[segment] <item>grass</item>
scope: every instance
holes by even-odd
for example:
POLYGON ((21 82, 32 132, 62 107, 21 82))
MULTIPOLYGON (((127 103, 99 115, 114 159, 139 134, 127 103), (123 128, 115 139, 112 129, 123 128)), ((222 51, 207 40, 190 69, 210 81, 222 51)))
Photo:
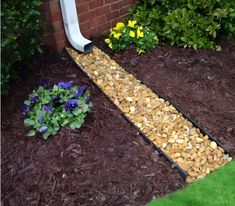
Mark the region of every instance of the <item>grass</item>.
POLYGON ((168 196, 154 200, 147 205, 150 206, 235 206, 235 161, 231 161, 231 162, 209 175, 207 177, 197 181, 181 190, 173 193, 168 196))

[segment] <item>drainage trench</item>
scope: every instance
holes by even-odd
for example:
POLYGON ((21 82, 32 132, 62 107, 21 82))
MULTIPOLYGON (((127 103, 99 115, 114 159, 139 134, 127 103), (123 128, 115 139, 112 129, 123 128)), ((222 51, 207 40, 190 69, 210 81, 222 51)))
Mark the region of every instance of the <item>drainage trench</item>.
POLYGON ((122 112, 128 121, 135 125, 139 130, 141 135, 146 139, 176 167, 183 177, 187 177, 187 182, 192 182, 193 180, 201 178, 227 163, 231 158, 218 142, 199 125, 184 113, 154 92, 149 88, 143 84, 131 74, 126 71, 107 55, 95 46, 93 52, 89 54, 81 54, 70 48, 67 49, 68 54, 77 64, 108 97, 122 112))

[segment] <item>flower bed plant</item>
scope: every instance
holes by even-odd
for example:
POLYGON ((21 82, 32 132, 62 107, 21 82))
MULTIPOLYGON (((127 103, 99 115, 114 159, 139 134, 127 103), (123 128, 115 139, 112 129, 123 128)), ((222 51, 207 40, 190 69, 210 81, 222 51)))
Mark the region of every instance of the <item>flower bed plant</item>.
POLYGON ((158 44, 158 38, 155 33, 151 31, 148 27, 140 25, 134 20, 129 20, 127 24, 125 24, 122 22, 118 22, 115 27, 110 30, 110 33, 109 38, 105 38, 105 43, 108 44, 109 48, 115 51, 119 51, 123 50, 128 46, 132 44, 136 46, 136 51, 139 53, 143 53, 145 50, 153 48, 158 44))
POLYGON ((90 112, 92 104, 89 101, 90 95, 85 86, 73 86, 73 81, 65 82, 62 81, 57 84, 54 84, 52 88, 47 89, 45 86, 45 82, 43 82, 42 86, 39 86, 37 90, 33 90, 28 99, 24 101, 24 114, 26 118, 24 122, 26 126, 32 127, 32 129, 28 132, 27 136, 35 136, 37 132, 41 133, 44 139, 46 139, 51 135, 55 135, 59 131, 61 127, 65 127, 68 126, 72 129, 80 128, 84 122, 88 112, 90 112))

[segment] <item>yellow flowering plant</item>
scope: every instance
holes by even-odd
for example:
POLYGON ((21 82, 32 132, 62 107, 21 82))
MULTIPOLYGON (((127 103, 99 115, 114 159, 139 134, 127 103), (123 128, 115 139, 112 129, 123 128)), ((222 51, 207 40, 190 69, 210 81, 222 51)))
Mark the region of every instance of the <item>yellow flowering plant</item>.
POLYGON ((119 51, 124 50, 127 46, 132 45, 130 44, 135 45, 137 53, 141 53, 145 52, 145 50, 156 47, 158 43, 158 38, 154 32, 152 31, 147 27, 143 25, 139 25, 137 21, 135 20, 128 20, 126 24, 122 22, 118 22, 114 28, 110 29, 110 33, 108 38, 105 39, 105 43, 107 44, 109 48, 115 51, 119 51))

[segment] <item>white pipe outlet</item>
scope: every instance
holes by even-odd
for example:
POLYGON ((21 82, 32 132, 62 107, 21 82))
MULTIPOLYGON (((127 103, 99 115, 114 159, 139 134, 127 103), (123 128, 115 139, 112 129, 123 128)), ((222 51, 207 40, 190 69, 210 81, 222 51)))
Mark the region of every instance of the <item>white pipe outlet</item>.
POLYGON ((93 47, 93 42, 85 38, 84 37, 81 33, 78 21, 78 17, 77 12, 75 0, 60 0, 60 3, 62 14, 64 25, 65 30, 67 38, 72 46, 77 50, 83 52, 87 53, 92 51, 93 47))

